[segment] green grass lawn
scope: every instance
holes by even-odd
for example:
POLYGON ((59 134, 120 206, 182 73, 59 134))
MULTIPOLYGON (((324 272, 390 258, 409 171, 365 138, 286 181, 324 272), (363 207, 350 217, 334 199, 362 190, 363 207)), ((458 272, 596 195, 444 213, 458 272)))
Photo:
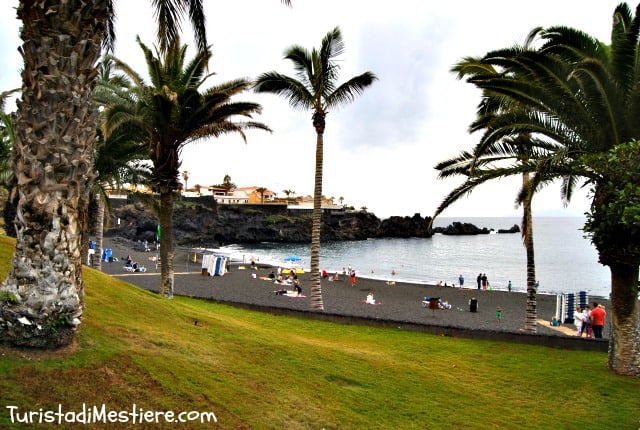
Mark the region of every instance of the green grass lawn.
MULTIPOLYGON (((0 350, 0 428, 139 428, 316 429, 636 429, 640 428, 640 380, 617 376, 607 370, 607 356, 603 353, 559 350, 536 346, 450 338, 400 330, 353 326, 270 315, 182 297, 169 300, 87 268, 85 272, 86 312, 76 344, 61 351, 0 350), (59 403, 64 411, 81 411, 84 404, 90 407, 105 405, 108 411, 131 411, 134 405, 147 411, 209 411, 215 413, 217 424, 159 424, 31 426, 11 423, 7 406, 18 406, 20 411, 56 411, 59 403)), ((0 237, 0 274, 4 277, 8 271, 14 242, 0 237)))

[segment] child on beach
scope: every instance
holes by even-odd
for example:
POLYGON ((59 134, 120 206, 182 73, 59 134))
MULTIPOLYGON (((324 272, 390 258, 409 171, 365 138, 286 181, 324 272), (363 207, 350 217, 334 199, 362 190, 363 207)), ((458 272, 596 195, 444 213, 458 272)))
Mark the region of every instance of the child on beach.
POLYGON ((498 324, 500 324, 502 316, 502 311, 501 307, 497 307, 496 312, 496 317, 498 324))

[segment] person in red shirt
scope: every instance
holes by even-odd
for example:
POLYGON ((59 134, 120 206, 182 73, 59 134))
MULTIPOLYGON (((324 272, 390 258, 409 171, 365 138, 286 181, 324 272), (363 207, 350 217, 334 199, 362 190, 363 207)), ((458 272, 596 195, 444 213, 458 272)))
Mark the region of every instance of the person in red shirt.
POLYGON ((606 314, 604 307, 596 302, 593 303, 593 308, 590 315, 591 325, 593 330, 594 338, 601 339, 603 336, 603 330, 605 322, 606 314))

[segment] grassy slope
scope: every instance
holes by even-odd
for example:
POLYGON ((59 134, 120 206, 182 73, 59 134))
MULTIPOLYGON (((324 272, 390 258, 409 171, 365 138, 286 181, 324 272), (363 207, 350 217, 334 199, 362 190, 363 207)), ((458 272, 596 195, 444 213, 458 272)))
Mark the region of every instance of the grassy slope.
MULTIPOLYGON (((596 428, 637 429, 640 425, 640 380, 619 377, 606 370, 606 354, 558 350, 532 346, 447 338, 397 330, 349 326, 268 315, 186 298, 168 300, 87 268, 85 272, 86 313, 77 344, 62 351, 49 352, 0 350, 0 428, 12 428, 6 406, 17 405, 21 410, 56 410, 60 403, 64 410, 80 411, 83 403, 106 407, 112 410, 131 410, 133 403, 146 410, 211 411, 218 417, 217 428, 331 429, 517 428, 522 429, 558 428, 582 430, 596 428)), ((14 244, 9 239, 0 238, 0 275, 6 275, 14 244)), ((181 426, 167 425, 134 425, 130 428, 205 428, 194 424, 181 426)))

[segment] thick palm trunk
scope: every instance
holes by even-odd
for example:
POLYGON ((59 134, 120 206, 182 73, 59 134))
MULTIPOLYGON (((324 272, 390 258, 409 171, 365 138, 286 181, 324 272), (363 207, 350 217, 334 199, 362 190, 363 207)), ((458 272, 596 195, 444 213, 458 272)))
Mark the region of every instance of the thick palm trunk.
POLYGON ((24 42, 21 51, 24 61, 22 92, 15 124, 15 172, 19 197, 15 220, 17 239, 11 272, 1 288, 0 305, 0 340, 16 345, 34 347, 56 347, 68 344, 73 340, 82 315, 83 282, 82 275, 80 209, 87 204, 87 187, 92 178, 92 159, 95 146, 96 113, 91 102, 96 75, 95 65, 99 57, 109 11, 109 1, 62 1, 44 0, 39 2, 21 1, 17 13, 23 24, 21 35, 24 42))
POLYGON ((611 334, 609 348, 609 368, 616 373, 627 376, 640 377, 640 321, 638 299, 638 289, 639 269, 638 265, 610 264, 612 287, 611 301, 612 309, 608 316, 611 321, 611 334))
MULTIPOLYGON (((523 237, 526 253, 526 267, 527 273, 526 277, 527 287, 526 301, 525 324, 524 328, 526 332, 533 333, 537 333, 537 299, 535 265, 533 231, 532 208, 532 196, 528 196, 523 203, 523 223, 522 227, 523 233, 523 237)), ((529 182, 529 174, 525 173, 523 176, 523 186, 526 187, 529 182)))
POLYGON ((172 222, 173 206, 173 191, 164 191, 160 193, 160 211, 159 215, 160 227, 160 251, 161 275, 160 294, 168 298, 173 298, 174 290, 174 276, 173 261, 174 257, 173 246, 172 222))
POLYGON ((102 264, 103 237, 104 233, 104 226, 105 204, 100 194, 96 192, 96 205, 97 207, 95 215, 96 248, 92 263, 93 267, 97 270, 101 270, 102 264))
POLYGON ((321 285, 321 280, 319 263, 320 255, 320 243, 322 220, 322 207, 321 209, 322 195, 323 163, 323 134, 319 132, 317 134, 315 172, 314 191, 313 214, 311 239, 310 284, 310 306, 311 310, 322 311, 324 310, 321 285))

